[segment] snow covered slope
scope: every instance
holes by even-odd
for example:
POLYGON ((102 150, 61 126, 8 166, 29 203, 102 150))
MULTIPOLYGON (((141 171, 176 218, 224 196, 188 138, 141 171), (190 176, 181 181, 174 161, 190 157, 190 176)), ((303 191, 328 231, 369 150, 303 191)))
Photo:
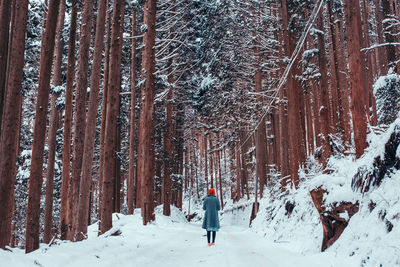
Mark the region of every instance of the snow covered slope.
MULTIPOLYGON (((263 235, 268 239, 277 242, 285 242, 288 246, 305 254, 314 253, 320 250, 322 238, 322 225, 320 221, 318 212, 312 202, 309 191, 320 186, 330 192, 325 197, 324 201, 329 204, 342 201, 359 202, 359 212, 354 215, 341 236, 326 252, 334 254, 337 258, 354 258, 357 262, 357 266, 400 266, 400 171, 393 168, 388 170, 379 187, 371 187, 369 191, 364 193, 354 192, 351 188, 352 179, 359 169, 374 170, 373 161, 378 155, 383 159, 385 151, 385 146, 396 126, 400 128, 400 119, 398 119, 384 132, 379 134, 371 133, 368 137, 369 147, 361 158, 355 161, 348 157, 337 158, 331 157, 327 168, 333 172, 329 174, 322 174, 322 170, 312 164, 307 174, 302 173, 302 182, 298 190, 292 190, 287 192, 279 198, 272 199, 268 196, 261 201, 259 214, 252 224, 252 229, 256 232, 263 235), (288 203, 295 205, 291 212, 288 203)), ((400 159, 400 147, 396 153, 400 159)), ((340 216, 346 219, 346 213, 340 216)))

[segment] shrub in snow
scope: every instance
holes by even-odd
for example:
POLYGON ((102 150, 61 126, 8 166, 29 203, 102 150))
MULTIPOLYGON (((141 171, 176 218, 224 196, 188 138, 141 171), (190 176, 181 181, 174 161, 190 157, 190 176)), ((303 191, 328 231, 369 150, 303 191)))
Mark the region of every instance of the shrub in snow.
POLYGON ((399 116, 400 106, 400 76, 396 74, 389 74, 385 76, 382 76, 377 80, 373 86, 373 90, 376 100, 378 119, 379 124, 389 124, 393 122, 399 116))

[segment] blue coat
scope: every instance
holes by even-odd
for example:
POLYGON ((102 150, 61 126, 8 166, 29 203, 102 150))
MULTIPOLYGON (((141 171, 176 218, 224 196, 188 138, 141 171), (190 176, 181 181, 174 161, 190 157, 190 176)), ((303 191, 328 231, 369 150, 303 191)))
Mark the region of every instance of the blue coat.
POLYGON ((207 230, 210 231, 217 231, 220 227, 218 215, 218 211, 220 210, 220 202, 218 198, 216 196, 212 195, 208 195, 204 200, 203 205, 203 210, 205 210, 205 214, 203 220, 202 228, 207 230))

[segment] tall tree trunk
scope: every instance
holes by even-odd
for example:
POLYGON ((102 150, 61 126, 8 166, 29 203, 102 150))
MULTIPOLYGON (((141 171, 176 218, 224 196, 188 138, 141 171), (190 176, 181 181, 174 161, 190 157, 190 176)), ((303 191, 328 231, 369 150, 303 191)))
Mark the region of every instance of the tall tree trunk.
POLYGON ((359 158, 364 152, 367 145, 366 140, 367 124, 364 97, 359 97, 364 95, 363 83, 362 82, 363 77, 362 68, 362 59, 360 50, 361 44, 360 28, 361 24, 359 0, 348 0, 345 6, 345 13, 347 25, 347 40, 349 60, 350 86, 351 90, 351 107, 354 132, 354 136, 356 152, 356 157, 359 158))
POLYGON ((337 37, 334 41, 335 47, 334 51, 336 56, 337 64, 338 69, 337 70, 339 85, 340 106, 339 113, 339 117, 343 124, 343 134, 342 139, 345 144, 351 144, 351 121, 350 117, 349 94, 349 78, 347 74, 348 73, 347 62, 344 56, 346 52, 345 46, 345 42, 343 26, 343 22, 342 22, 335 13, 335 35, 331 35, 337 37))
POLYGON ((135 179, 136 175, 135 160, 135 154, 136 138, 135 134, 136 124, 136 39, 132 37, 136 36, 136 11, 134 7, 132 10, 132 26, 131 35, 132 39, 131 46, 132 44, 131 55, 131 94, 130 117, 130 123, 129 146, 129 169, 127 187, 127 198, 128 214, 133 214, 135 208, 134 204, 136 196, 136 186, 135 179))
MULTIPOLYGON (((260 196, 260 200, 263 196, 263 190, 266 183, 266 167, 265 169, 266 163, 266 138, 265 119, 262 119, 257 129, 256 134, 256 163, 257 175, 259 184, 260 196)), ((261 92, 261 73, 259 69, 256 73, 255 82, 256 80, 256 92, 261 92)), ((262 100, 258 98, 258 102, 262 104, 262 100)))
POLYGON ((70 18, 70 28, 68 46, 68 54, 67 77, 65 99, 64 133, 62 167, 62 182, 61 195, 60 218, 60 239, 65 240, 69 236, 71 220, 70 213, 68 192, 70 187, 70 166, 71 150, 72 128, 72 120, 73 112, 72 108, 73 96, 73 87, 75 72, 75 57, 77 12, 76 0, 72 0, 72 6, 70 18))
POLYGON ((91 36, 93 9, 93 0, 85 0, 82 13, 81 29, 78 63, 76 78, 76 92, 74 116, 74 139, 73 148, 72 171, 72 181, 70 191, 70 199, 69 197, 72 217, 72 236, 70 236, 70 240, 75 240, 76 236, 77 221, 76 217, 78 216, 78 203, 80 192, 79 188, 80 184, 80 179, 82 168, 82 162, 84 149, 86 110, 86 99, 88 84, 89 55, 91 36))
MULTIPOLYGON (((256 141, 256 177, 259 183, 260 198, 264 197, 263 196, 263 191, 265 183, 266 171, 266 138, 265 119, 263 118, 260 123, 256 131, 255 137, 256 141)), ((261 107, 263 105, 262 90, 262 74, 261 67, 262 57, 260 49, 261 44, 260 39, 257 35, 257 32, 254 32, 253 36, 255 41, 253 51, 254 49, 255 63, 255 75, 254 73, 255 92, 259 94, 257 94, 257 101, 261 107)), ((257 15, 255 10, 253 10, 254 22, 255 24, 259 24, 260 16, 260 9, 258 9, 257 15)), ((257 197, 258 192, 256 192, 257 197)))
MULTIPOLYGON (((171 139, 173 136, 172 111, 173 111, 172 103, 173 93, 173 89, 172 85, 173 83, 173 79, 172 74, 169 74, 168 79, 168 83, 170 86, 167 96, 166 103, 166 117, 167 129, 164 136, 164 150, 165 154, 164 167, 164 172, 162 200, 163 206, 163 214, 166 216, 170 216, 171 191, 171 174, 172 152, 171 139)), ((172 58, 169 62, 169 73, 173 72, 172 71, 172 58)))
POLYGON ((101 74, 101 68, 105 26, 106 8, 108 5, 106 0, 100 0, 99 3, 96 27, 96 33, 94 47, 93 61, 90 84, 91 87, 89 99, 89 105, 86 122, 84 149, 82 165, 82 174, 80 182, 79 199, 76 219, 76 240, 82 240, 86 236, 88 223, 89 209, 90 186, 92 178, 93 157, 96 131, 96 127, 97 111, 99 103, 100 78, 101 74))
POLYGON ((154 205, 153 201, 154 183, 154 162, 155 158, 154 143, 154 100, 155 88, 154 83, 155 61, 155 38, 156 30, 155 26, 156 22, 156 0, 149 0, 145 3, 144 12, 144 25, 147 25, 147 29, 143 40, 144 48, 142 56, 142 65, 146 82, 142 90, 142 104, 140 108, 139 125, 138 163, 138 179, 140 179, 142 200, 141 211, 144 225, 153 220, 154 205))
MULTIPOLYGON (((235 154, 236 158, 236 177, 237 175, 236 184, 236 201, 238 201, 240 200, 242 196, 241 191, 241 184, 242 177, 241 166, 240 147, 235 148, 237 149, 235 154)), ((240 141, 238 145, 240 146, 240 141)))
MULTIPOLYGON (((292 69, 289 73, 287 80, 287 89, 288 103, 287 107, 288 119, 288 125, 289 165, 291 185, 297 188, 299 183, 298 170, 300 161, 300 157, 302 150, 301 141, 303 140, 302 137, 301 118, 299 113, 300 109, 301 89, 301 85, 294 79, 297 74, 297 70, 292 69)), ((287 32, 286 40, 285 45, 285 49, 286 55, 290 57, 292 53, 297 42, 296 38, 291 33, 287 32)), ((283 21, 285 26, 288 25, 287 16, 289 15, 285 15, 283 21)), ((282 1, 286 3, 286 0, 282 1)))
MULTIPOLYGON (((54 168, 56 152, 56 146, 57 142, 56 138, 59 125, 59 111, 56 106, 57 99, 60 92, 58 90, 52 93, 51 98, 51 105, 50 120, 48 134, 48 145, 49 149, 47 165, 46 184, 46 192, 44 224, 44 235, 43 239, 45 243, 50 243, 52 237, 51 232, 53 224, 53 202, 54 180, 54 168)), ((52 82, 54 86, 62 86, 62 69, 61 71, 64 42, 62 34, 63 33, 65 14, 65 7, 66 1, 62 0, 60 2, 56 33, 55 55, 53 63, 53 80, 52 82)))
POLYGON ((235 180, 234 179, 235 176, 234 171, 235 173, 234 162, 235 154, 234 147, 231 145, 229 148, 229 166, 230 184, 231 198, 234 203, 236 201, 235 197, 236 193, 234 187, 235 180))
MULTIPOLYGON (((98 217, 101 218, 102 206, 101 202, 102 198, 103 190, 102 192, 103 184, 104 149, 105 143, 105 130, 106 122, 107 104, 108 88, 109 72, 110 50, 110 44, 111 40, 110 36, 111 32, 111 15, 109 11, 107 11, 106 20, 106 27, 105 52, 104 69, 103 88, 101 114, 100 136, 99 153, 99 180, 98 178, 99 184, 99 212, 98 217)), ((110 10, 110 3, 107 4, 107 10, 110 10)), ((101 220, 100 222, 100 226, 101 228, 101 220)))
MULTIPOLYGON (((372 122, 370 114, 370 107, 372 107, 372 103, 370 103, 370 90, 372 90, 373 82, 373 75, 371 71, 372 67, 370 55, 371 55, 371 51, 365 51, 361 53, 362 59, 363 82, 364 96, 364 101, 366 108, 366 113, 368 120, 368 122, 372 122)), ((368 16, 369 12, 367 9, 367 5, 365 0, 362 0, 361 3, 362 4, 361 19, 362 24, 360 36, 361 40, 361 48, 370 47, 369 24, 369 20, 368 16)))
POLYGON ((142 203, 142 210, 143 224, 145 225, 154 219, 154 205, 153 201, 154 181, 154 161, 155 157, 154 150, 154 95, 155 91, 154 84, 155 58, 154 46, 155 42, 156 27, 156 0, 150 0, 145 3, 144 24, 147 25, 147 30, 144 36, 143 41, 145 47, 142 56, 142 65, 146 82, 142 92, 142 104, 140 108, 139 125, 139 140, 138 153, 140 157, 138 160, 138 177, 141 181, 142 203))
POLYGON ((220 151, 217 151, 218 168, 219 172, 218 171, 219 177, 219 182, 220 196, 221 208, 223 211, 224 207, 223 194, 222 181, 221 164, 221 162, 220 151))
MULTIPOLYGON (((288 90, 291 90, 287 82, 285 86, 279 91, 279 97, 280 101, 279 106, 279 132, 281 133, 280 152, 281 150, 280 160, 282 164, 280 169, 282 178, 281 183, 282 190, 285 190, 287 183, 287 178, 290 174, 289 155, 289 144, 288 109, 288 103, 284 100, 287 100, 288 90)), ((288 42, 289 44, 288 35, 288 26, 287 11, 286 0, 281 0, 280 14, 282 18, 283 25, 282 26, 282 33, 283 34, 279 35, 281 39, 281 43, 285 42, 285 44, 281 51, 284 54, 288 56, 288 42)))
MULTIPOLYGON (((120 209, 121 187, 121 163, 118 157, 116 155, 115 157, 115 165, 114 182, 113 203, 114 201, 113 208, 114 206, 113 211, 114 212, 120 213, 120 209)), ((116 131, 115 136, 116 136, 115 149, 114 148, 115 154, 120 153, 121 149, 121 129, 120 124, 119 126, 117 122, 117 126, 115 130, 116 131)), ((119 106, 120 101, 118 101, 118 112, 120 107, 119 106)), ((118 118, 118 113, 117 116, 118 118)))
POLYGON ((184 119, 185 115, 184 106, 182 102, 181 102, 177 104, 176 122, 175 135, 177 140, 175 149, 176 153, 175 153, 177 158, 175 168, 176 168, 175 172, 178 176, 177 183, 176 181, 177 187, 176 185, 177 191, 177 201, 176 205, 181 211, 182 209, 182 205, 183 197, 182 188, 183 160, 183 153, 184 139, 183 135, 184 125, 184 119))
POLYGON ((336 72, 337 70, 337 62, 334 55, 333 46, 334 46, 333 42, 333 38, 337 38, 336 36, 334 37, 334 27, 331 15, 332 11, 328 9, 332 8, 329 1, 326 5, 326 17, 324 20, 324 25, 327 29, 327 31, 323 31, 328 35, 327 46, 329 50, 329 64, 330 80, 329 78, 331 101, 331 127, 333 127, 335 132, 342 132, 339 126, 341 122, 340 122, 338 109, 339 107, 339 92, 338 88, 339 88, 337 79, 338 77, 336 72))
POLYGON ((338 65, 339 65, 337 56, 338 54, 337 39, 340 37, 336 35, 336 29, 339 22, 335 22, 335 18, 332 9, 332 4, 329 0, 327 3, 328 19, 329 47, 330 61, 331 83, 331 91, 336 90, 337 100, 333 101, 333 105, 334 113, 337 113, 337 119, 335 116, 334 120, 336 123, 336 128, 335 126, 336 131, 342 135, 342 140, 345 141, 343 137, 344 137, 344 126, 345 122, 343 119, 343 108, 342 101, 344 100, 341 94, 340 95, 342 82, 344 81, 340 81, 339 69, 338 65))
POLYGON ((273 170, 276 163, 276 148, 275 144, 274 127, 275 122, 274 121, 275 117, 273 111, 274 113, 273 109, 270 114, 269 112, 269 118, 270 116, 269 122, 266 127, 266 131, 267 156, 266 165, 265 183, 264 185, 268 188, 269 185, 270 187, 270 174, 272 170, 273 170))
MULTIPOLYGON (((207 193, 208 193, 210 186, 209 188, 208 173, 208 157, 207 140, 207 136, 205 133, 203 137, 204 155, 204 174, 206 182, 207 188, 207 193)), ((205 131, 204 129, 203 131, 205 131)))
POLYGON ((311 92, 308 91, 305 95, 305 110, 306 114, 307 132, 307 154, 308 156, 313 154, 314 150, 314 140, 313 123, 313 119, 311 108, 312 95, 311 92))
MULTIPOLYGON (((196 191, 197 199, 200 199, 199 184, 199 173, 197 164, 197 155, 196 151, 199 151, 200 147, 200 141, 199 137, 201 136, 197 136, 199 142, 197 142, 197 150, 194 151, 194 155, 193 155, 195 163, 195 167, 196 183, 196 191)), ((200 158, 200 164, 201 162, 201 156, 200 158)), ((200 172, 201 174, 201 171, 200 172)))
MULTIPOLYGON (((13 197, 15 178, 14 173, 9 171, 15 168, 18 143, 17 133, 19 131, 15 124, 19 119, 21 103, 15 100, 21 99, 21 86, 23 75, 25 41, 25 37, 28 13, 28 0, 17 0, 15 4, 16 8, 15 21, 12 29, 13 33, 13 44, 10 50, 10 57, 8 73, 9 77, 7 80, 6 100, 4 103, 4 109, 2 125, 2 132, 0 146, 0 227, 0 248, 4 248, 10 243, 12 209, 13 205, 13 197)), ((3 0, 2 3, 6 2, 3 0)))
POLYGON ((320 85, 320 95, 319 93, 320 101, 319 113, 318 115, 321 133, 322 133, 322 162, 324 166, 331 153, 330 146, 329 137, 330 131, 331 119, 329 115, 329 98, 328 85, 327 66, 327 62, 325 44, 325 39, 322 33, 324 33, 323 20, 323 13, 321 12, 318 19, 318 27, 321 32, 317 35, 318 45, 318 60, 319 70, 321 74, 320 85))
POLYGON ((1 137, 2 129, 1 129, 4 106, 5 105, 4 100, 6 92, 6 86, 7 70, 8 48, 10 32, 11 12, 12 0, 2 0, 0 4, 0 41, 1 39, 0 46, 0 139, 1 137))
POLYGON ((247 194, 247 197, 249 200, 248 176, 247 161, 247 153, 249 148, 249 144, 250 140, 248 138, 246 141, 246 132, 247 131, 243 130, 240 133, 241 153, 241 185, 242 195, 247 194))
MULTIPOLYGON (((214 188, 214 181, 213 164, 213 154, 212 152, 209 156, 209 165, 210 163, 209 169, 209 173, 211 180, 211 188, 214 188)), ((209 145, 211 151, 212 149, 212 139, 211 141, 212 137, 210 133, 209 138, 209 145)))
POLYGON ((115 168, 115 153, 117 120, 119 109, 119 98, 122 49, 122 29, 124 21, 124 15, 125 1, 121 0, 115 0, 113 9, 112 30, 112 37, 111 44, 108 86, 106 116, 102 119, 106 118, 104 146, 103 179, 101 201, 101 217, 100 232, 103 233, 109 230, 112 226, 113 196, 115 168))
POLYGON ((30 177, 26 226, 26 252, 28 253, 39 248, 40 214, 40 204, 41 190, 43 179, 43 158, 46 128, 50 84, 52 61, 53 56, 57 21, 59 10, 60 0, 50 0, 45 30, 43 37, 41 51, 40 66, 39 83, 36 108, 36 114, 34 128, 30 177))

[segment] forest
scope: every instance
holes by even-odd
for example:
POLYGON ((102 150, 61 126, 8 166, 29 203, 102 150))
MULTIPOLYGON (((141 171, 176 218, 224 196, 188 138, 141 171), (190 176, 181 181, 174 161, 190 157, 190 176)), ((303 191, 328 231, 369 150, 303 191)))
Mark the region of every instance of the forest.
MULTIPOLYGON (((41 254, 44 246, 57 261, 55 247, 86 248, 98 238, 121 238, 129 232, 132 240, 144 233, 150 236, 175 223, 188 231, 203 219, 202 201, 213 187, 221 205, 221 222, 228 228, 238 224, 259 244, 267 243, 284 244, 303 255, 315 255, 305 266, 327 266, 323 260, 339 261, 328 266, 400 266, 400 112, 400 0, 27 0, 0 0, 0 260, 15 266, 59 266, 41 254)), ((136 261, 137 266, 170 266, 161 264, 136 261)), ((270 266, 262 259, 257 257, 252 266, 270 266)), ((234 261, 220 266, 243 266, 234 261)), ((260 254, 268 253, 260 247, 260 254)), ((105 250, 99 254, 113 254, 105 250)))

